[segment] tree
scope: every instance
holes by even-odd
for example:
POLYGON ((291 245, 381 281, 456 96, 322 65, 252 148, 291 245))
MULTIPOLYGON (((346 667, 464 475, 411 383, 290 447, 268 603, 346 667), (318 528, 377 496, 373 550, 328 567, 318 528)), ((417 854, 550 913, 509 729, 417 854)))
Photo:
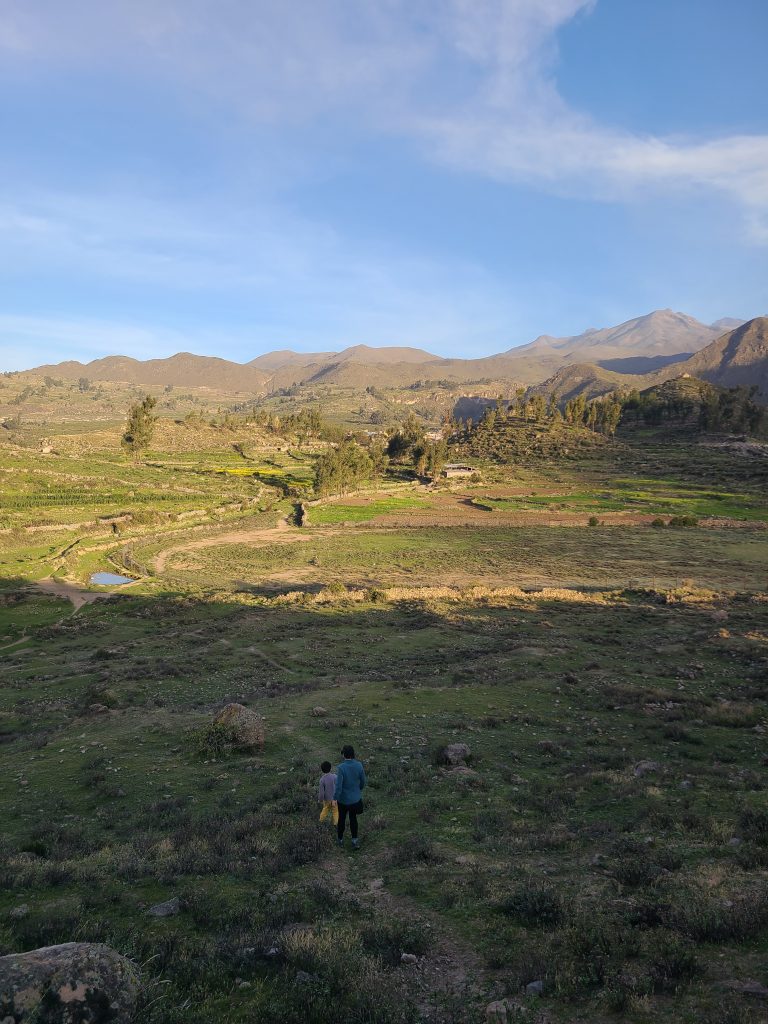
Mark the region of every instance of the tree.
POLYGON ((393 461, 404 462, 412 455, 413 449, 423 443, 424 437, 424 431, 423 427, 413 413, 409 413, 401 427, 390 436, 387 449, 387 453, 393 461))
POLYGON ((439 476, 445 464, 447 458, 448 448, 447 441, 444 439, 430 444, 427 451, 426 470, 429 476, 434 480, 439 476))
POLYGON ((79 391, 85 393, 89 391, 91 384, 89 379, 83 376, 78 379, 78 387, 79 391))
POLYGON ((136 457, 143 450, 147 448, 152 438, 157 417, 155 416, 153 411, 156 405, 156 398, 150 395, 132 405, 129 411, 125 430, 121 439, 122 447, 136 457))
POLYGON ((374 464, 366 451, 353 441, 344 441, 335 448, 328 448, 319 456, 315 471, 314 484, 316 492, 321 495, 337 493, 345 493, 364 480, 369 479, 374 471, 374 464))

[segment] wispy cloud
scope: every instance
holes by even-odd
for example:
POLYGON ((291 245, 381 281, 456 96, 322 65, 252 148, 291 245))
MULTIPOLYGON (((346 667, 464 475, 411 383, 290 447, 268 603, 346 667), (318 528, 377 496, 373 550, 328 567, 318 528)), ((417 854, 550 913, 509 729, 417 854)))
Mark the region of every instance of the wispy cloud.
POLYGON ((496 179, 525 182, 574 195, 628 200, 647 189, 702 188, 720 191, 742 206, 755 241, 763 240, 768 202, 768 135, 679 138, 638 134, 602 124, 568 106, 557 90, 557 31, 574 17, 588 15, 598 0, 450 0, 440 5, 411 0, 296 0, 289 4, 228 0, 213 5, 209 0, 116 0, 108 5, 89 0, 0 1, 0 46, 9 58, 131 68, 213 95, 250 119, 284 120, 312 118, 320 112, 344 109, 359 132, 374 129, 403 133, 423 142, 429 156, 496 179))

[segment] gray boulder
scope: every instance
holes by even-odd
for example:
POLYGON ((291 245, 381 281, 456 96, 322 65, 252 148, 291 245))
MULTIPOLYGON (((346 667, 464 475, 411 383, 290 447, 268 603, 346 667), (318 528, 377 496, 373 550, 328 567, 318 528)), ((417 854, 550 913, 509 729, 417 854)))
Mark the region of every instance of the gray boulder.
POLYGON ((166 901, 157 904, 151 907, 147 911, 148 915, 161 918, 179 915, 180 909, 180 901, 178 897, 174 897, 166 901))
POLYGON ((44 1007, 46 1024, 128 1024, 133 1018, 140 989, 139 977, 133 963, 109 947, 102 944, 73 942, 0 957, 0 1020, 9 1016, 16 1024, 41 1019, 38 1011, 44 1007))
POLYGON ((468 745, 463 743, 452 743, 445 747, 443 755, 446 762, 450 765, 463 765, 471 756, 471 751, 468 745))
POLYGON ((642 760, 634 766, 634 775, 639 778, 651 773, 657 773, 662 767, 660 763, 652 760, 642 760))

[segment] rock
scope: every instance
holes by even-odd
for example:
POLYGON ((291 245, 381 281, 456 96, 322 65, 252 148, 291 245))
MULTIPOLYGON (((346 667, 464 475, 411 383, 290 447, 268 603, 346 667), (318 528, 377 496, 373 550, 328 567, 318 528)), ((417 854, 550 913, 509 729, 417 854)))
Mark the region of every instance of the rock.
POLYGON ((214 724, 227 726, 231 730, 234 742, 239 747, 264 749, 265 735, 265 728, 264 719, 254 711, 238 703, 232 703, 225 706, 214 718, 214 724))
POLYGON ((527 984, 525 987, 525 991, 526 995, 532 995, 539 996, 543 994, 544 984, 540 979, 527 984))
POLYGON ((312 708, 311 713, 312 717, 321 718, 326 716, 328 712, 324 707, 320 706, 316 706, 312 708))
POLYGON ((686 790, 692 788, 693 784, 691 780, 683 780, 680 784, 680 788, 686 790))
POLYGON ((295 977, 295 982, 302 985, 313 984, 318 980, 318 976, 316 974, 312 974, 302 970, 297 970, 295 977))
POLYGON ((744 980, 730 980, 723 982, 723 987, 732 991, 746 995, 763 999, 768 999, 768 988, 755 980, 748 979, 744 980))
POLYGON ((637 777, 642 777, 650 773, 658 772, 661 768, 661 763, 651 760, 642 760, 634 766, 634 775, 637 777))
POLYGON ((563 682, 572 685, 577 685, 580 681, 573 671, 567 671, 562 675, 563 682))
POLYGON ((97 703, 89 705, 89 711, 95 714, 103 714, 109 712, 109 707, 103 704, 97 703))
POLYGON ((26 904, 22 904, 9 910, 9 917, 13 920, 19 920, 25 917, 29 914, 29 906, 26 904))
POLYGON ((507 1024, 508 1020, 508 1005, 506 1000, 498 1000, 489 1004, 485 1009, 486 1024, 507 1024))
POLYGON ((384 889, 384 880, 381 878, 377 878, 372 880, 369 884, 369 888, 374 891, 384 889))
POLYGON ((84 1024, 108 1020, 113 1024, 129 1024, 133 1019, 140 988, 139 977, 133 963, 104 944, 72 942, 0 957, 0 1005, 14 1024, 41 1019, 36 1015, 41 1004, 45 1006, 45 1019, 48 1024, 84 1024))
POLYGON ((727 621, 729 617, 728 612, 722 609, 718 609, 711 612, 711 620, 718 622, 727 621))
POLYGON ((180 902, 178 897, 174 897, 166 901, 157 904, 149 908, 146 913, 150 916, 161 918, 169 917, 178 915, 180 911, 180 902))
POLYGON ((407 965, 414 965, 418 964, 418 957, 414 954, 403 952, 400 959, 402 964, 407 965))
POLYGON ((739 837, 732 837, 728 842, 728 846, 736 848, 742 845, 743 840, 739 837))
POLYGON ((468 745, 463 743, 454 743, 446 746, 443 753, 446 762, 451 765, 458 765, 462 764, 471 757, 471 751, 468 745))

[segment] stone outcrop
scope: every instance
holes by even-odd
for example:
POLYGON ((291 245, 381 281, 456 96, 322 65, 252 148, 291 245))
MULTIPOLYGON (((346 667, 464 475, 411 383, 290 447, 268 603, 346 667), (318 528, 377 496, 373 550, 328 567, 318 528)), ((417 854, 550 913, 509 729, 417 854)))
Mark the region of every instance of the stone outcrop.
POLYGON ((103 944, 73 942, 0 957, 0 1020, 10 1018, 17 1024, 29 1021, 44 1021, 49 1024, 128 1024, 133 1018, 140 990, 139 976, 133 964, 114 950, 103 944))
POLYGON ((265 740, 265 725, 264 720, 259 714, 239 703, 232 703, 225 706, 215 717, 214 724, 223 725, 231 730, 232 740, 235 746, 243 748, 257 748, 263 751, 265 740))

